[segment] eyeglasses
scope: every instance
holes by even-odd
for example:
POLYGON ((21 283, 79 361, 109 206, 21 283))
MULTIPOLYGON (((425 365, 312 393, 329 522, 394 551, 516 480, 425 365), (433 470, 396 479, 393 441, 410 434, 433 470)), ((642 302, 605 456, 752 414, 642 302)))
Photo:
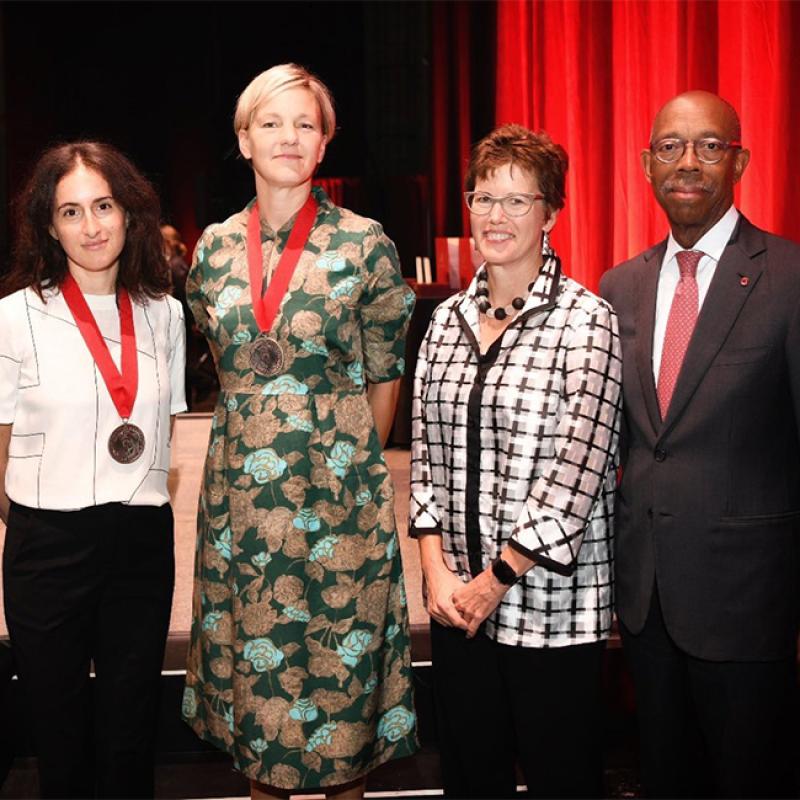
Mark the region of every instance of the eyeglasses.
POLYGON ((495 203, 499 203, 504 213, 512 217, 521 217, 528 213, 536 201, 545 199, 544 194, 520 193, 509 194, 501 197, 496 197, 486 192, 464 192, 465 202, 471 213, 478 215, 486 215, 490 213, 495 203))
POLYGON ((721 161, 728 149, 741 148, 741 141, 724 141, 711 137, 689 141, 678 138, 665 138, 650 144, 650 150, 658 161, 667 164, 674 163, 682 158, 687 145, 692 145, 696 158, 701 162, 707 164, 715 164, 721 161))

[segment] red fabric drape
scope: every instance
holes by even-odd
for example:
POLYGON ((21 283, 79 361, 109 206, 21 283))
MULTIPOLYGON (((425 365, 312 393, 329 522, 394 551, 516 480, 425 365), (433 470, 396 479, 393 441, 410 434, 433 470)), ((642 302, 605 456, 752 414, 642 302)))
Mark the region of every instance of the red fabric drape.
POLYGON ((791 136, 800 120, 800 53, 800 4, 785 0, 679 0, 611 2, 604 0, 503 0, 497 4, 496 123, 518 122, 534 129, 544 128, 570 155, 567 205, 552 235, 569 274, 594 291, 604 270, 661 239, 668 226, 643 176, 638 154, 648 143, 650 126, 657 109, 675 94, 691 89, 704 89, 721 94, 736 107, 741 117, 744 145, 751 150, 751 163, 737 192, 737 205, 755 224, 800 241, 800 183, 793 168, 795 147, 791 136))

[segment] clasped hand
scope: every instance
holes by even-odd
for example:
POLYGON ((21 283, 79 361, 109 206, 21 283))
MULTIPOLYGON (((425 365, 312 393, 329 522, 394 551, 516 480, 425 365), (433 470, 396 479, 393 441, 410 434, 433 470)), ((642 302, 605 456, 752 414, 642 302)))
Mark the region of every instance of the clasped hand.
POLYGON ((428 594, 428 612, 440 624, 447 627, 456 627, 465 631, 468 638, 472 638, 482 623, 497 607, 508 589, 495 578, 490 569, 486 569, 469 582, 464 583, 444 565, 432 574, 426 575, 428 594))

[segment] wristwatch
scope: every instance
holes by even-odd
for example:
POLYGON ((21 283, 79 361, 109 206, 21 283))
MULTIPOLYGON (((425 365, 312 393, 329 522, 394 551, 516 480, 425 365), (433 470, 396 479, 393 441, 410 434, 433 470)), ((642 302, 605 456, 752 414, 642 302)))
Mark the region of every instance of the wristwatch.
POLYGON ((513 586, 519 579, 514 569, 509 563, 498 556, 491 564, 491 569, 494 576, 500 583, 506 586, 513 586))

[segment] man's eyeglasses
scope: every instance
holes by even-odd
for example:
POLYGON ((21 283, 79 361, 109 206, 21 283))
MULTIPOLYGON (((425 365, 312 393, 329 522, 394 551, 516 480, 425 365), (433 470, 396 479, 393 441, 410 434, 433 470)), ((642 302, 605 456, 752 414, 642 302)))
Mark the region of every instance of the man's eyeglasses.
POLYGON ((471 213, 478 215, 486 215, 490 213, 495 203, 499 203, 504 213, 512 217, 521 217, 528 213, 536 201, 545 199, 544 194, 520 193, 509 194, 499 197, 483 192, 473 192, 464 192, 466 204, 471 213))
POLYGON ((687 145, 692 145, 696 158, 701 162, 707 164, 715 164, 721 161, 728 149, 741 148, 741 141, 725 141, 709 137, 690 141, 678 138, 663 138, 651 144, 650 149, 656 159, 662 163, 668 164, 674 163, 682 158, 687 145))

